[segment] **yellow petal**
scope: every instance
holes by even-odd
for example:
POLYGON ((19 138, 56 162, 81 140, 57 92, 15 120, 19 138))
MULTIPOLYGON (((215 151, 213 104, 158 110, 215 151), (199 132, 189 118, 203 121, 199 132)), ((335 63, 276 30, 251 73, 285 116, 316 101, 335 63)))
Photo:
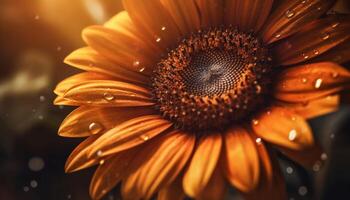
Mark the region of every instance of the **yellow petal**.
POLYGON ((234 186, 239 190, 243 192, 247 192, 253 190, 257 186, 259 179, 259 159, 257 151, 256 146, 248 132, 244 129, 240 127, 233 127, 226 132, 225 137, 225 148, 226 146, 225 160, 226 176, 230 183, 234 186))
POLYGON ((201 25, 202 28, 211 28, 218 27, 223 24, 224 20, 224 1, 222 0, 196 0, 196 1, 200 15, 201 25))
POLYGON ((199 31, 200 27, 200 15, 196 6, 195 0, 177 1, 179 0, 161 0, 162 3, 174 20, 176 24, 179 28, 183 36, 187 36, 193 32, 199 31))
POLYGON ((195 136, 185 133, 175 131, 171 133, 158 138, 148 144, 140 153, 131 164, 139 167, 141 162, 142 163, 141 167, 135 168, 129 177, 123 182, 122 189, 122 194, 125 199, 150 199, 154 193, 158 191, 162 186, 167 185, 173 182, 185 165, 190 157, 195 143, 195 136))
POLYGON ((313 100, 309 102, 306 104, 294 104, 284 105, 286 106, 301 116, 307 119, 313 118, 333 112, 337 111, 339 107, 340 101, 340 96, 338 95, 334 95, 332 96, 328 96, 324 98, 313 100))
POLYGON ((158 61, 158 54, 152 48, 139 38, 133 37, 125 33, 121 32, 102 26, 94 25, 84 29, 82 34, 84 41, 101 55, 107 58, 118 66, 139 73, 152 74, 153 68, 158 61))
POLYGON ((258 31, 264 23, 270 12, 274 0, 226 0, 225 3, 225 24, 230 25, 238 26, 239 29, 243 31, 249 31, 251 30, 258 31))
POLYGON ((95 107, 81 106, 68 115, 62 123, 60 127, 58 132, 60 136, 67 137, 86 137, 91 135, 100 134, 105 132, 126 121, 142 115, 152 114, 152 109, 141 108, 107 108, 95 107))
POLYGON ((172 125, 170 122, 157 115, 145 115, 128 120, 122 123, 118 124, 112 129, 111 129, 101 136, 94 144, 89 154, 90 156, 95 155, 99 152, 103 152, 103 155, 107 155, 119 152, 133 147, 143 143, 162 133, 172 125))
POLYGON ((307 24, 327 12, 334 2, 334 0, 313 0, 311 1, 289 0, 287 1, 283 1, 274 11, 267 20, 267 22, 263 29, 263 38, 266 43, 271 43, 278 40, 286 37, 294 33, 299 30, 307 24))
POLYGON ((150 81, 148 77, 140 73, 135 72, 119 66, 108 59, 99 54, 94 50, 90 47, 85 47, 74 51, 69 55, 65 59, 65 63, 67 64, 86 71, 99 73, 108 75, 120 80, 128 82, 141 84, 145 84, 150 81))
POLYGON ((164 7, 159 0, 149 0, 145 1, 133 0, 122 0, 125 9, 129 14, 131 19, 138 29, 142 31, 143 34, 148 36, 149 39, 153 41, 154 45, 161 47, 165 52, 168 47, 169 48, 176 44, 181 37, 181 33, 174 20, 167 10, 164 7))
POLYGON ((145 88, 136 85, 118 81, 106 80, 94 80, 90 81, 86 81, 78 83, 69 89, 63 96, 65 98, 79 103, 82 105, 106 106, 109 107, 123 107, 144 106, 153 105, 150 92, 145 88))
POLYGON ((226 183, 220 166, 217 166, 212 175, 207 185, 201 193, 199 194, 198 199, 199 200, 207 200, 220 199, 224 199, 224 197, 226 190, 226 183))
POLYGON ((334 16, 320 19, 311 23, 304 27, 295 34, 287 38, 281 42, 275 45, 272 49, 276 62, 281 65, 291 65, 307 61, 324 53, 340 44, 350 38, 350 17, 340 17, 337 15, 334 16))
POLYGON ((100 165, 95 172, 91 182, 89 190, 90 196, 94 199, 100 199, 117 185, 123 178, 127 176, 126 172, 128 168, 130 163, 140 148, 134 148, 117 154, 112 156, 108 159, 100 161, 100 165))
POLYGON ((207 185, 213 173, 219 158, 221 150, 222 140, 221 135, 218 133, 214 134, 213 132, 211 135, 203 137, 199 142, 197 149, 196 149, 190 164, 189 169, 185 173, 184 177, 183 182, 184 189, 187 195, 193 198, 198 197, 203 191, 207 185))
POLYGON ((317 99, 323 97, 333 94, 349 86, 350 82, 350 72, 344 68, 334 63, 325 62, 323 63, 316 63, 303 65, 286 69, 278 77, 278 79, 275 84, 276 85, 274 93, 275 98, 284 101, 289 102, 293 102, 306 103, 311 100, 317 99))
POLYGON ((58 105, 73 106, 79 106, 79 103, 71 100, 66 99, 61 96, 57 96, 54 101, 54 103, 53 101, 54 105, 58 105))
POLYGON ((271 143, 281 146, 296 150, 306 149, 314 145, 314 142, 311 130, 309 126, 305 120, 300 116, 285 108, 275 106, 270 108, 265 111, 260 113, 252 122, 252 127, 254 131, 258 136, 271 143))

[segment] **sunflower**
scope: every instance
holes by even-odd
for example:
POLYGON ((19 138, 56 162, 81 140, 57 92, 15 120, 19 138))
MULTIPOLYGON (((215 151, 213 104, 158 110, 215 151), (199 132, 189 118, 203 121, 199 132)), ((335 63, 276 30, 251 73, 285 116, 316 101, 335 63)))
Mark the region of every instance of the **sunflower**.
POLYGON ((68 158, 65 168, 67 173, 98 165, 90 186, 90 194, 93 199, 99 199, 120 183, 123 199, 150 199, 155 197, 160 200, 182 199, 186 196, 197 199, 222 199, 229 185, 236 187, 246 199, 286 199, 286 194, 283 177, 276 161, 276 153, 284 155, 306 167, 319 167, 327 157, 313 137, 312 132, 306 120, 337 110, 340 98, 339 92, 350 87, 350 72, 338 64, 350 61, 350 21, 347 15, 327 14, 335 1, 329 0, 291 0, 285 1, 256 0, 123 0, 124 10, 102 25, 89 26, 83 30, 82 36, 87 46, 73 52, 65 59, 65 63, 86 71, 63 80, 55 89, 57 105, 80 106, 65 118, 59 130, 59 135, 66 137, 87 137, 68 158))

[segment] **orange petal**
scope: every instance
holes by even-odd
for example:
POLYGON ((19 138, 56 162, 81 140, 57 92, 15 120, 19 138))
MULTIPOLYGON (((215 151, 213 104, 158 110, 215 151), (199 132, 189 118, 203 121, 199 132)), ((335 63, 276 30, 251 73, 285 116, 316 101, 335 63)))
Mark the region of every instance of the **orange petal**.
POLYGON ((338 95, 334 95, 332 96, 328 96, 324 98, 313 100, 311 101, 306 104, 295 104, 285 105, 288 107, 294 111, 294 112, 307 119, 313 118, 333 112, 334 112, 339 109, 338 108, 340 103, 340 96, 338 95))
POLYGON ((151 39, 155 45, 160 47, 164 50, 171 47, 177 43, 181 36, 180 31, 171 15, 169 13, 164 7, 159 0, 149 0, 145 1, 133 0, 122 0, 125 9, 129 14, 133 22, 140 31, 151 39))
POLYGON ((98 163, 103 158, 98 157, 90 158, 87 157, 87 153, 90 148, 92 147, 92 143, 100 136, 98 135, 94 135, 89 137, 79 144, 73 151, 68 158, 65 165, 65 171, 68 172, 72 172, 80 170, 85 168, 90 167, 98 163))
POLYGON ((291 159, 303 166, 303 167, 316 170, 316 168, 320 168, 322 166, 323 162, 323 161, 327 159, 327 155, 323 152, 321 147, 317 144, 314 145, 309 148, 301 151, 298 151, 286 148, 280 147, 279 148, 281 152, 291 159))
POLYGON ((140 73, 135 72, 119 66, 112 62, 108 59, 102 56, 90 47, 85 47, 74 51, 70 55, 65 58, 65 63, 67 64, 86 71, 94 72, 108 75, 123 81, 134 83, 144 84, 148 82, 149 78, 140 73))
POLYGON ((248 193, 243 194, 245 200, 283 200, 287 199, 286 185, 277 161, 275 158, 277 156, 273 155, 271 157, 271 162, 273 162, 269 165, 272 167, 273 176, 271 177, 267 176, 266 173, 262 173, 262 177, 261 177, 259 185, 256 189, 248 193))
POLYGON ((93 80, 91 81, 86 81, 78 83, 72 87, 65 93, 63 97, 69 100, 72 100, 79 103, 83 105, 87 104, 96 106, 119 107, 127 107, 142 106, 153 105, 150 93, 147 89, 136 85, 118 81, 106 80, 93 80))
POLYGON ((125 199, 150 199, 154 193, 158 191, 160 188, 173 182, 185 165, 190 157, 195 143, 195 137, 186 133, 175 131, 171 133, 158 138, 148 144, 140 153, 130 165, 140 166, 140 163, 143 163, 141 167, 135 168, 131 175, 123 182, 122 189, 122 194, 125 199))
POLYGON ((180 176, 178 176, 173 183, 172 183, 159 191, 157 198, 157 200, 184 200, 185 198, 185 194, 182 188, 182 177, 180 176))
POLYGON ((335 62, 340 64, 349 62, 350 60, 350 39, 347 39, 347 40, 341 43, 335 47, 319 56, 314 58, 309 62, 321 62, 330 61, 335 62))
POLYGON ((158 54, 148 45, 140 38, 130 36, 130 35, 123 32, 119 32, 114 29, 112 29, 102 26, 94 25, 84 29, 82 35, 85 42, 95 50, 99 53, 115 63, 115 65, 119 66, 126 69, 139 73, 152 74, 153 68, 158 61, 158 54))
POLYGON ((116 124, 114 128, 108 131, 99 138, 94 144, 89 154, 90 156, 95 155, 99 152, 103 152, 103 155, 107 155, 119 152, 125 150, 143 143, 158 135, 168 129, 172 124, 168 121, 157 115, 147 115, 135 118, 126 121, 120 124, 116 124))
POLYGON ((238 26, 239 29, 243 31, 249 31, 251 30, 258 31, 264 23, 270 12, 274 0, 226 0, 225 3, 225 24, 230 25, 238 26))
POLYGON ((336 46, 350 38, 350 17, 340 17, 336 14, 335 16, 324 18, 313 22, 304 27, 299 31, 295 34, 279 43, 271 49, 273 53, 277 63, 281 65, 290 65, 299 63, 304 62, 320 55, 336 46))
POLYGON ((350 72, 344 68, 334 63, 323 62, 325 63, 316 63, 298 66, 284 70, 278 77, 274 93, 274 97, 280 100, 288 102, 301 102, 305 103, 311 100, 327 96, 335 93, 349 86, 350 80, 350 72))
POLYGON ((100 165, 95 172, 91 182, 89 191, 90 195, 93 199, 100 199, 117 185, 117 183, 121 181, 121 179, 127 176, 126 170, 128 169, 130 163, 140 148, 134 148, 117 154, 112 156, 108 159, 100 161, 100 165))
POLYGON ((303 27, 310 22, 316 19, 323 14, 328 11, 333 4, 335 0, 315 0, 311 1, 307 0, 303 1, 297 0, 288 0, 280 4, 274 11, 267 20, 267 24, 264 26, 262 34, 265 43, 271 43, 288 36, 294 33, 303 27))
POLYGON ((199 143, 191 161, 189 168, 185 173, 183 181, 183 186, 186 193, 189 197, 195 198, 199 196, 203 192, 209 181, 215 168, 219 158, 221 150, 222 141, 221 134, 213 134, 203 137, 199 142, 199 143))
POLYGON ((217 27, 223 24, 224 20, 224 1, 222 0, 196 0, 196 1, 200 15, 201 25, 202 28, 212 28, 217 27))
POLYGON ((304 118, 300 116, 285 108, 275 106, 270 108, 266 111, 259 114, 252 122, 252 127, 254 131, 258 136, 271 143, 281 146, 296 150, 306 149, 314 145, 314 142, 311 130, 304 118))
POLYGON ((225 139, 226 150, 225 159, 226 175, 230 183, 234 186, 241 191, 246 192, 253 190, 256 186, 259 180, 259 159, 257 151, 256 146, 253 141, 249 134, 245 129, 238 127, 233 127, 225 134, 226 138, 225 139))
POLYGON ((85 81, 100 80, 109 80, 113 79, 113 77, 97 73, 89 72, 83 72, 69 77, 65 79, 58 84, 57 85, 54 91, 54 93, 60 96, 63 96, 66 91, 75 85, 85 81))
POLYGON ((59 105, 74 106, 79 106, 79 103, 71 100, 66 99, 61 96, 57 96, 54 101, 54 103, 53 101, 54 105, 59 105))
POLYGON ((224 197, 226 190, 226 183, 221 168, 218 166, 217 166, 212 175, 207 185, 201 193, 199 194, 198 199, 199 200, 207 200, 220 199, 224 199, 224 197))
POLYGON ((68 115, 62 123, 60 127, 58 132, 60 136, 67 137, 85 137, 90 136, 96 134, 100 134, 105 132, 119 124, 126 121, 139 116, 144 115, 151 114, 153 110, 144 108, 107 108, 95 107, 81 106, 68 115))
POLYGON ((174 20, 176 24, 179 28, 183 36, 186 36, 200 29, 200 16, 198 10, 196 6, 195 0, 177 1, 179 0, 161 0, 161 1, 164 6, 168 11, 174 20))

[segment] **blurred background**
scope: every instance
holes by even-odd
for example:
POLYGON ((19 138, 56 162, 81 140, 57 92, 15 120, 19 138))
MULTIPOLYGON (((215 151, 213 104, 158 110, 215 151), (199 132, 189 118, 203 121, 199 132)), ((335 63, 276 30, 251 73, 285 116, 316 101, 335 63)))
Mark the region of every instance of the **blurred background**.
MULTIPOLYGON (((89 182, 94 169, 90 169, 71 174, 64 174, 64 163, 69 154, 80 141, 79 139, 71 139, 58 137, 56 133, 60 123, 73 108, 61 106, 53 106, 52 102, 55 96, 52 91, 57 83, 64 78, 78 71, 62 63, 64 57, 74 50, 84 45, 80 37, 81 30, 88 25, 101 24, 122 9, 121 0, 0 0, 0 147, 0 200, 55 200, 68 199, 85 200, 89 199, 88 192, 89 182)), ((290 200, 323 199, 350 199, 350 107, 343 105, 339 111, 310 121, 316 137, 326 148, 327 162, 323 167, 316 167, 312 170, 306 171, 285 158, 281 157, 280 164, 286 178, 290 200)), ((349 0, 343 0, 338 2, 331 12, 349 13, 349 0)), ((109 200, 120 199, 115 191, 105 197, 109 200)), ((240 200, 235 191, 231 191, 227 199, 240 200)))

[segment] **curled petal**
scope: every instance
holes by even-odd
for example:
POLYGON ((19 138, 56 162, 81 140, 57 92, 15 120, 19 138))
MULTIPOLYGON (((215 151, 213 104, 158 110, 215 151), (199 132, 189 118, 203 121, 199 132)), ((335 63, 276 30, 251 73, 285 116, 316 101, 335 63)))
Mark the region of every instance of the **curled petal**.
POLYGON ((285 70, 279 75, 276 85, 274 93, 274 97, 280 100, 288 102, 298 102, 307 103, 308 101, 316 99, 330 95, 348 87, 350 83, 350 72, 344 68, 334 63, 325 62, 323 63, 316 63, 303 65, 291 68, 285 70))
POLYGON ((203 192, 209 181, 219 159, 220 154, 221 150, 222 139, 220 134, 212 134, 202 138, 199 142, 197 149, 196 149, 188 169, 185 173, 184 177, 183 182, 184 189, 187 195, 194 198, 199 196, 203 192))
POLYGON ((62 96, 57 96, 54 101, 54 103, 53 101, 54 105, 60 105, 65 106, 63 105, 70 106, 77 106, 81 105, 77 102, 63 98, 62 96))
POLYGON ((273 4, 273 0, 243 0, 245 1, 239 0, 226 0, 225 3, 225 24, 230 25, 238 26, 239 29, 243 31, 249 31, 251 30, 258 31, 264 23, 269 14, 273 4))
POLYGON ((99 73, 103 74, 108 75, 116 79, 133 83, 144 84, 148 82, 148 78, 144 75, 140 73, 135 72, 119 66, 114 63, 108 59, 99 54, 94 50, 90 47, 84 47, 76 50, 66 57, 64 62, 67 64, 86 71, 99 73))
POLYGON ((169 121, 162 119, 162 117, 157 115, 145 115, 128 120, 120 124, 118 124, 113 128, 108 131, 95 141, 94 146, 91 150, 89 154, 90 156, 95 155, 99 152, 103 152, 103 155, 107 155, 119 152, 133 147, 143 143, 149 140, 163 132, 167 129, 172 125, 169 121))
POLYGON ((309 126, 302 116, 300 116, 285 108, 275 106, 259 114, 252 122, 252 127, 254 131, 258 136, 271 143, 288 148, 296 150, 306 149, 314 145, 313 135, 309 126))
POLYGON ((90 136, 96 134, 100 134, 105 132, 119 124, 133 118, 152 113, 152 109, 140 108, 117 108, 95 107, 81 106, 68 115, 62 123, 60 127, 58 132, 60 136, 67 137, 85 137, 90 136))
POLYGON ((89 104, 96 106, 119 107, 123 107, 144 106, 153 105, 150 93, 147 89, 136 85, 118 81, 106 80, 93 80, 91 81, 86 81, 78 83, 69 89, 63 96, 65 98, 79 103, 82 105, 89 104))
POLYGON ((295 34, 279 43, 275 45, 272 49, 272 51, 275 56, 276 62, 281 65, 290 65, 299 63, 304 62, 320 55, 335 47, 350 38, 350 17, 339 17, 338 15, 321 19, 320 19, 311 23, 304 27, 299 31, 295 34))
POLYGON ((225 160, 226 176, 230 183, 238 189, 243 192, 248 192, 254 189, 258 183, 259 179, 259 159, 256 147, 251 137, 248 132, 244 129, 239 127, 232 127, 225 135, 225 160))
POLYGON ((133 166, 138 166, 125 181, 122 186, 122 194, 125 199, 150 199, 155 192, 159 191, 162 186, 167 185, 173 182, 185 165, 190 157, 195 143, 195 137, 181 132, 175 131, 171 133, 155 139, 146 146, 134 160, 131 164, 133 166), (141 167, 139 163, 143 163, 141 167))
POLYGON ((296 32, 310 22, 316 19, 320 16, 327 12, 335 2, 334 0, 313 0, 311 1, 307 0, 303 1, 299 0, 288 0, 281 3, 270 16, 267 20, 267 24, 263 27, 263 40, 267 43, 271 43, 288 36, 296 32))

